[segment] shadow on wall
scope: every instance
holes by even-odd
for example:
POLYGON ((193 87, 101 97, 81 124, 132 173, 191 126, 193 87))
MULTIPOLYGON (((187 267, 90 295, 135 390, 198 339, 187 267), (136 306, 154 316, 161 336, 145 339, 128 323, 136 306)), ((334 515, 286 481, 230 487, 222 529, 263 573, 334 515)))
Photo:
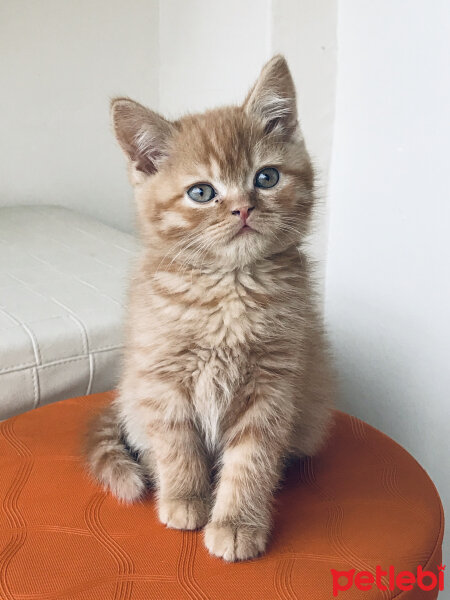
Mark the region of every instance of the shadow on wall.
MULTIPOLYGON (((409 320, 403 315, 393 311, 391 306, 376 306, 377 319, 373 318, 375 309, 368 302, 358 306, 353 297, 348 303, 342 302, 342 312, 338 307, 339 302, 335 302, 333 313, 327 315, 333 353, 338 374, 339 397, 338 407, 368 422, 393 438, 418 458, 417 446, 421 447, 420 460, 425 468, 431 471, 434 463, 438 460, 439 449, 430 445, 430 439, 437 435, 428 409, 427 398, 431 392, 426 387, 426 383, 432 375, 430 371, 430 360, 421 360, 420 354, 435 343, 428 338, 432 335, 421 320, 409 320), (370 314, 371 318, 364 322, 363 314, 370 314), (353 309, 354 315, 348 314, 349 309, 353 309)), ((442 448, 442 461, 447 461, 442 448)), ((441 385, 445 386, 444 377, 441 385)))

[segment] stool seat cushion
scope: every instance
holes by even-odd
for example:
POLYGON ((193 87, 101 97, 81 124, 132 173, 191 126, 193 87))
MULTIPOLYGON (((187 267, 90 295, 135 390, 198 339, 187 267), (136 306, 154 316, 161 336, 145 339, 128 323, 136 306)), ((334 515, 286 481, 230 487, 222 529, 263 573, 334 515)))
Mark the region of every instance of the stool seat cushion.
MULTIPOLYGON (((214 600, 295 600, 333 600, 333 580, 331 569, 375 572, 378 564, 384 571, 394 565, 396 573, 405 570, 417 573, 418 564, 436 574, 440 563, 443 531, 442 506, 434 485, 419 464, 402 448, 388 437, 354 417, 336 411, 335 424, 326 446, 316 458, 293 462, 276 497, 273 533, 266 554, 252 561, 230 564, 209 555, 203 544, 202 532, 168 530, 157 520, 153 493, 135 505, 122 505, 89 478, 80 453, 83 433, 90 418, 113 397, 110 392, 58 402, 9 419, 0 425, 0 493, 3 509, 0 515, 0 599, 5 600, 100 600, 104 599, 139 600, 214 600)), ((347 600, 385 598, 412 600, 437 597, 437 589, 425 592, 416 585, 410 592, 397 588, 382 592, 374 585, 372 590, 363 592, 354 585, 337 596, 347 600)))
POLYGON ((137 253, 138 243, 134 237, 71 210, 54 206, 16 206, 0 208, 0 419, 52 402, 85 394, 105 391, 115 386, 122 345, 123 304, 129 264, 137 253))

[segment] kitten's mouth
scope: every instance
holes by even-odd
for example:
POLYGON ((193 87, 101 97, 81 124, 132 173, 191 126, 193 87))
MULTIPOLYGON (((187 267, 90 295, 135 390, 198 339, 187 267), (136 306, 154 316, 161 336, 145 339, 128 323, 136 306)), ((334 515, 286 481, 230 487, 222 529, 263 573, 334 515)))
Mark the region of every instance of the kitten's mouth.
POLYGON ((247 234, 252 232, 256 232, 256 230, 254 228, 247 224, 244 224, 241 228, 236 234, 237 236, 247 234))

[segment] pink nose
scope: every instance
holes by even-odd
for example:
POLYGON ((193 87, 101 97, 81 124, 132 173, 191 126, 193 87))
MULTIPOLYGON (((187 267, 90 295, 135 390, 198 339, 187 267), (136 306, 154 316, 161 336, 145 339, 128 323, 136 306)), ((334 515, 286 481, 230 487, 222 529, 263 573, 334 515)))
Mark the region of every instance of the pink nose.
POLYGON ((233 210, 230 212, 234 215, 239 215, 242 220, 244 224, 245 224, 248 218, 249 214, 255 207, 250 207, 246 206, 248 207, 244 207, 233 210))

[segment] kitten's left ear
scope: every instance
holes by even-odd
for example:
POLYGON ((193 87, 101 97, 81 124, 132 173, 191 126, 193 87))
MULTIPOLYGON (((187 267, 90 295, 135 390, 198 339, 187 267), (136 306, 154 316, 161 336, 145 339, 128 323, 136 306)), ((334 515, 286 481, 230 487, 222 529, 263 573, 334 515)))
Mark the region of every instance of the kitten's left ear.
POLYGON ((259 118, 264 122, 266 133, 275 132, 286 138, 290 137, 298 125, 295 86, 288 66, 284 56, 276 55, 266 63, 261 72, 259 78, 249 93, 243 105, 246 112, 259 118))

